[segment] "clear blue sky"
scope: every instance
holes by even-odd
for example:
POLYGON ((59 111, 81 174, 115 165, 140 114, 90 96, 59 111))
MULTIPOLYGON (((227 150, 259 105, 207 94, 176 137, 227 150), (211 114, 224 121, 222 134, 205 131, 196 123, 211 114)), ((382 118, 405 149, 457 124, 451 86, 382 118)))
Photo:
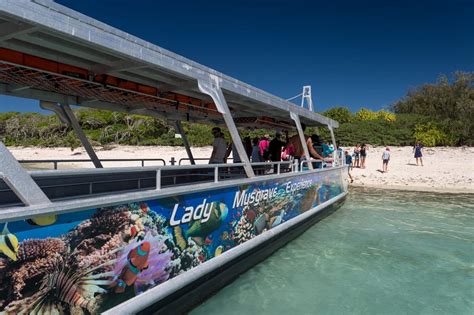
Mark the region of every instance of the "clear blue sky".
MULTIPOLYGON (((407 90, 426 82, 434 82, 441 73, 448 74, 457 70, 474 71, 474 1, 371 1, 225 0, 164 1, 94 0, 61 0, 57 2, 179 54, 279 96, 286 98, 299 94, 303 85, 312 85, 316 110, 321 111, 334 106, 343 105, 356 112, 361 106, 376 110, 387 106, 406 94, 407 90)), ((16 110, 37 110, 37 102, 0 97, 1 111, 16 110)))

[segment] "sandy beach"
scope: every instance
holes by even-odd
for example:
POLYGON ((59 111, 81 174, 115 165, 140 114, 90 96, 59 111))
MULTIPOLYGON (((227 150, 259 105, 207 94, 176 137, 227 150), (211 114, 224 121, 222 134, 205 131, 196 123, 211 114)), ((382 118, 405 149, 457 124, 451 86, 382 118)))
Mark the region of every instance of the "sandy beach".
MULTIPOLYGON (((381 157, 384 147, 370 147, 368 153, 365 169, 355 168, 351 171, 354 178, 353 186, 359 186, 408 190, 474 193, 474 148, 470 147, 451 148, 447 147, 441 147, 425 148, 423 160, 424 166, 416 166, 411 147, 391 147, 391 159, 389 163, 388 173, 381 173, 382 165, 381 157)), ((129 146, 112 146, 108 147, 97 147, 96 152, 100 159, 160 158, 165 160, 168 165, 173 156, 176 161, 187 158, 184 148, 164 146, 157 147, 129 146)), ((68 148, 11 147, 11 151, 18 160, 69 159, 89 159, 83 147, 72 150, 68 148)), ((195 158, 205 158, 210 156, 211 147, 197 147, 192 149, 195 158)), ((104 162, 104 167, 141 166, 140 162, 104 162)), ((91 163, 82 163, 76 162, 59 164, 59 168, 93 167, 91 163)), ((52 163, 27 165, 31 169, 52 169, 52 163)), ((146 162, 145 166, 162 165, 162 162, 146 162)), ((189 161, 183 160, 182 164, 189 164, 189 161)), ((197 161, 202 164, 206 161, 197 161)))
POLYGON ((384 188, 389 188, 409 190, 449 192, 465 192, 474 193, 474 148, 470 147, 462 147, 458 148, 442 147, 424 148, 423 162, 424 166, 417 166, 411 147, 391 147, 391 156, 388 167, 388 173, 381 173, 382 167, 382 153, 386 147, 370 147, 368 153, 365 169, 355 168, 351 171, 355 182, 351 185, 384 188))

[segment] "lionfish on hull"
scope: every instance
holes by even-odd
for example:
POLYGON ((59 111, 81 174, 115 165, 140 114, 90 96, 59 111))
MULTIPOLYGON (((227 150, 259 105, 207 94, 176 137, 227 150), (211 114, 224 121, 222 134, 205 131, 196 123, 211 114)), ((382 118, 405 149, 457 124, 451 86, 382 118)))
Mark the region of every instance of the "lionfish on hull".
POLYGON ((99 299, 95 295, 106 293, 107 290, 99 286, 110 286, 113 281, 109 280, 113 273, 109 272, 94 274, 94 271, 104 268, 113 264, 115 259, 91 268, 83 270, 74 270, 65 265, 60 257, 56 257, 55 261, 56 267, 54 271, 44 277, 38 291, 30 297, 10 303, 1 314, 50 314, 77 313, 84 313, 84 309, 93 314, 97 313, 99 299))

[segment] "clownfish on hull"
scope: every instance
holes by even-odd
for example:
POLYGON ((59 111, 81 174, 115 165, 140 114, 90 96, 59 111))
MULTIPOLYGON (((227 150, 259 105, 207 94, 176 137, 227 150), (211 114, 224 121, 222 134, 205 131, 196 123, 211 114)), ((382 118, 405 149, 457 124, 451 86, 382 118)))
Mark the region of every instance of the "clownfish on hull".
POLYGON ((0 235, 0 252, 2 253, 12 260, 15 261, 17 260, 17 256, 19 247, 19 243, 17 237, 9 231, 7 225, 9 223, 5 223, 4 228, 1 234, 0 235))
POLYGON ((127 257, 127 264, 123 268, 117 280, 113 283, 111 287, 115 287, 115 293, 123 293, 127 286, 133 285, 137 278, 140 272, 148 268, 148 259, 150 252, 151 248, 151 244, 146 241, 141 244, 130 251, 127 257))

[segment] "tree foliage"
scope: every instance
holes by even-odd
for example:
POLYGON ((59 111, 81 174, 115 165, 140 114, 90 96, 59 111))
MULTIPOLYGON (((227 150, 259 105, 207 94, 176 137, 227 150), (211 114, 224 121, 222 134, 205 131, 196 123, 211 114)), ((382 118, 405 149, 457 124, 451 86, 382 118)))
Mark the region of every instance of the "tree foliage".
MULTIPOLYGON (((340 127, 334 130, 338 144, 345 146, 351 146, 357 143, 366 143, 374 145, 413 145, 415 141, 422 141, 426 146, 445 145, 474 145, 474 73, 456 72, 451 81, 445 76, 440 77, 436 84, 426 84, 408 92, 407 96, 391 106, 392 112, 382 110, 374 111, 364 108, 353 114, 347 107, 335 107, 321 114, 340 122, 340 127)), ((94 145, 119 144, 142 145, 182 145, 182 139, 175 138, 175 128, 166 121, 145 116, 91 109, 73 110, 85 133, 94 145)), ((63 146, 78 147, 80 143, 73 131, 54 115, 44 115, 36 113, 25 113, 9 112, 0 114, 0 140, 9 146, 17 145, 63 146)), ((191 145, 198 146, 210 145, 212 141, 211 126, 183 122, 183 126, 191 145)), ((273 135, 275 131, 262 129, 250 130, 244 129, 240 131, 241 137, 260 137, 267 133, 273 135)), ((324 140, 331 141, 327 128, 308 128, 307 134, 319 133, 324 140)), ((230 136, 224 128, 225 138, 230 142, 230 136)))
POLYGON ((474 72, 456 72, 452 75, 452 79, 446 76, 441 76, 435 84, 425 84, 415 89, 409 91, 407 95, 399 101, 393 104, 392 108, 395 113, 411 113, 423 115, 430 117, 432 121, 438 123, 443 132, 454 137, 454 144, 459 145, 474 145, 474 72))
POLYGON ((337 121, 341 124, 352 122, 354 120, 354 116, 347 107, 335 107, 330 109, 323 113, 323 115, 327 117, 337 121))

